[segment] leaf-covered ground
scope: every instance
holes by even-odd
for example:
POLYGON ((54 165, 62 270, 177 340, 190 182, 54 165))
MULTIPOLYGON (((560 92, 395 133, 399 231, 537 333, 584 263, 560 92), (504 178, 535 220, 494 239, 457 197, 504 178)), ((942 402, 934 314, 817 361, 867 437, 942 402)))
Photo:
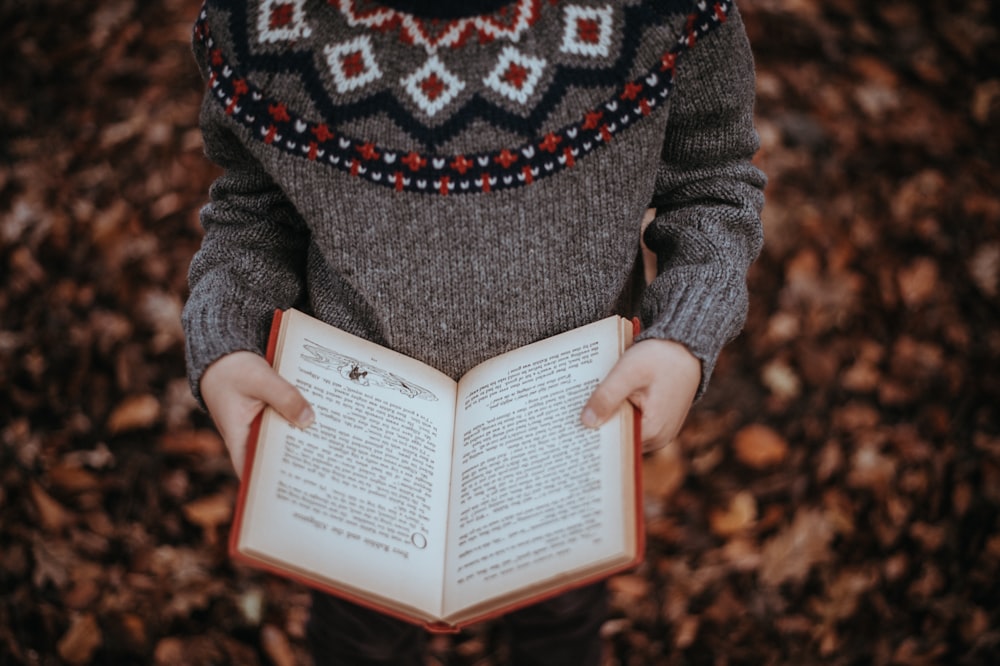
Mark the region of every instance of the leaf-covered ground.
MULTIPOLYGON (((760 164, 769 174, 765 251, 751 273, 752 307, 746 332, 723 354, 709 395, 698 404, 678 442, 646 461, 649 556, 641 569, 613 580, 614 616, 605 627, 610 664, 1000 664, 1000 8, 987 0, 867 3, 860 0, 746 0, 741 4, 758 60, 760 164)), ((185 270, 199 239, 197 210, 216 171, 202 159, 196 116, 202 87, 187 45, 197 0, 11 1, 0 2, 0 420, 0 664, 307 664, 300 644, 309 601, 301 588, 230 565, 224 545, 236 483, 220 442, 187 393, 178 315, 185 295, 185 270)), ((500 652, 492 626, 434 641, 432 664, 494 664, 500 652)))

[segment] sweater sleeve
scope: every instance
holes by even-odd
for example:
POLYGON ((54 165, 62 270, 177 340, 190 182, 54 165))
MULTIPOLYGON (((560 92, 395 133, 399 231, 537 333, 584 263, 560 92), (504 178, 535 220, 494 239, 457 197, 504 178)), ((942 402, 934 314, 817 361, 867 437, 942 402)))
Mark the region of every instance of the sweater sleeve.
POLYGON ((726 21, 679 59, 653 204, 658 214, 645 231, 644 242, 657 256, 657 276, 645 290, 640 310, 645 332, 639 337, 669 339, 683 343, 702 362, 702 381, 697 395, 703 395, 722 347, 741 331, 748 308, 747 271, 761 250, 763 239, 760 211, 763 205, 764 174, 750 162, 760 143, 753 125, 754 75, 752 52, 740 17, 734 5, 726 21))
POLYGON ((200 211, 204 234, 201 247, 192 259, 188 275, 190 292, 183 313, 189 380, 194 394, 203 405, 199 382, 206 368, 223 355, 242 350, 264 353, 274 309, 291 307, 301 298, 309 235, 304 222, 282 192, 229 127, 220 106, 206 95, 200 120, 207 156, 224 170, 211 187, 208 204, 200 211))

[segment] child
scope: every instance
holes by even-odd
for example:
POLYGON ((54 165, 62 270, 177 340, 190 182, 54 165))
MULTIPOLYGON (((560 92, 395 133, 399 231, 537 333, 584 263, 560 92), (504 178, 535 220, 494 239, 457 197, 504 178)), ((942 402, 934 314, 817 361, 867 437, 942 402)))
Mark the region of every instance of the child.
MULTIPOLYGON (((201 216, 206 235, 190 269, 191 294, 184 311, 191 387, 212 415, 240 471, 250 421, 266 403, 297 425, 308 427, 314 413, 300 394, 272 371, 262 356, 273 309, 295 306, 343 329, 427 362, 454 377, 489 357, 627 309, 639 254, 640 223, 648 206, 658 210, 642 237, 657 259, 657 275, 641 294, 642 334, 588 401, 580 417, 587 427, 601 424, 627 399, 641 409, 644 445, 652 449, 674 438, 694 398, 704 391, 720 349, 743 325, 747 304, 746 271, 760 250, 764 176, 749 162, 758 145, 752 122, 754 83, 752 58, 739 14, 730 0, 256 0, 208 0, 195 28, 195 51, 209 84, 201 119, 207 154, 224 169, 201 216)), ((513 664, 597 664, 605 589, 598 584, 508 615, 513 664)), ((422 630, 317 593, 309 634, 318 664, 422 664, 422 630)))

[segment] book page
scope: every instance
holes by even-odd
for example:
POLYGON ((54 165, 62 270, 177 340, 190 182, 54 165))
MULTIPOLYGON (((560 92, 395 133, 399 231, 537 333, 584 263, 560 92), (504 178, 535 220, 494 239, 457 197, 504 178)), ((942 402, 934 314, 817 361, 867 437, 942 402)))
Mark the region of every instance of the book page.
POLYGON ((621 421, 614 420, 600 430, 585 429, 579 419, 584 403, 621 355, 620 319, 612 318, 525 348, 509 359, 495 359, 473 370, 463 381, 458 403, 456 460, 453 476, 445 606, 449 614, 537 581, 556 578, 587 563, 613 558, 622 552, 629 529, 622 524, 623 506, 630 499, 622 494, 623 446, 634 446, 632 441, 622 443, 621 421))
POLYGON ((240 542, 256 554, 295 564, 303 572, 313 572, 435 614, 439 612, 454 405, 456 385, 450 378, 418 362, 329 327, 296 311, 284 312, 283 352, 274 365, 282 376, 298 387, 313 406, 317 419, 307 431, 297 429, 268 409, 254 459, 246 507, 249 515, 240 542))

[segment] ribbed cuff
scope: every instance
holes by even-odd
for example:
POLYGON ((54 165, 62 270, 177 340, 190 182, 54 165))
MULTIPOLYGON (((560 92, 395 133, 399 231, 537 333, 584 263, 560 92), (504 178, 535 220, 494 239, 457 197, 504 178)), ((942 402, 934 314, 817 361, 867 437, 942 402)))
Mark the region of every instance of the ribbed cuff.
POLYGON ((649 287, 660 294, 648 294, 642 305, 643 329, 636 341, 652 338, 676 341, 686 346, 702 365, 702 375, 696 398, 700 398, 706 391, 718 357, 723 347, 739 333, 745 320, 747 298, 745 285, 741 284, 728 284, 724 289, 708 280, 699 266, 672 270, 669 284, 658 281, 649 287))

